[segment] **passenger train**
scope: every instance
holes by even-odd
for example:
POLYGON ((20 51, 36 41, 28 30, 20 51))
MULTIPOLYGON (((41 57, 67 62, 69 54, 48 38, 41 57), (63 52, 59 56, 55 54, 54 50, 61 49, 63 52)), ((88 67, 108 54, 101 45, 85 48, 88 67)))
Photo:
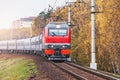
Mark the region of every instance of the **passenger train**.
POLYGON ((70 56, 71 50, 70 51, 71 45, 70 46, 71 38, 71 31, 69 26, 64 22, 49 22, 44 28, 42 32, 43 33, 39 35, 31 38, 22 39, 14 40, 8 40, 0 41, 0 51, 4 51, 19 52, 23 52, 37 54, 42 54, 48 58, 48 60, 65 60, 69 61, 71 60, 70 56))

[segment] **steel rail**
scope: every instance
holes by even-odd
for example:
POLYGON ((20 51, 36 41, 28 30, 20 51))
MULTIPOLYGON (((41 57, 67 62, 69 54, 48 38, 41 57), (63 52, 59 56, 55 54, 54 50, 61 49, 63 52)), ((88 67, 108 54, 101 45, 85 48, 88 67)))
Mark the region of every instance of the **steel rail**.
POLYGON ((66 63, 79 69, 92 74, 100 77, 108 80, 120 80, 120 79, 106 74, 99 72, 98 71, 86 68, 73 63, 67 62, 66 63))
POLYGON ((69 70, 68 70, 56 63, 52 62, 52 64, 54 64, 56 66, 69 74, 79 80, 90 80, 86 78, 75 73, 69 70))

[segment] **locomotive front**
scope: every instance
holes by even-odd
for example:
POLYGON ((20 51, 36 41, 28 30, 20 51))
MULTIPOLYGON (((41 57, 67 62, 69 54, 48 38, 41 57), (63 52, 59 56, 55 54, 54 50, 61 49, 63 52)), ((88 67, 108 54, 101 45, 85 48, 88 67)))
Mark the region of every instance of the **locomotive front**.
POLYGON ((43 39, 44 37, 43 42, 43 49, 45 54, 48 58, 50 60, 70 60, 70 51, 71 45, 70 47, 71 37, 71 31, 69 26, 64 22, 50 22, 45 28, 43 34, 43 39))

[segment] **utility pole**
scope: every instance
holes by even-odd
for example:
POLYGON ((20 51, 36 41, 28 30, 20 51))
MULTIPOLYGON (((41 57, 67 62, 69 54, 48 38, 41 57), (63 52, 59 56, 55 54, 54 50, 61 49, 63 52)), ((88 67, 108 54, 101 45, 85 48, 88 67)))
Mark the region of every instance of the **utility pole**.
POLYGON ((71 23, 71 3, 76 3, 74 2, 66 2, 67 5, 68 3, 68 24, 70 27, 71 23))
MULTIPOLYGON (((34 24, 31 24, 30 31, 30 50, 31 48, 31 44, 32 46, 31 42, 32 34, 32 25, 34 24)), ((31 53, 30 52, 30 54, 31 54, 31 53)))
POLYGON ((81 1, 77 2, 65 2, 68 3, 68 25, 71 26, 71 4, 77 3, 81 3, 81 1))
POLYGON ((68 24, 70 27, 71 23, 71 15, 70 17, 71 9, 71 4, 68 4, 68 24))
POLYGON ((32 37, 32 25, 31 23, 30 32, 30 37, 32 37))
POLYGON ((91 30, 91 59, 90 68, 93 69, 97 70, 96 56, 96 53, 95 46, 96 48, 95 43, 95 0, 91 0, 91 23, 92 21, 91 27, 92 25, 91 30))

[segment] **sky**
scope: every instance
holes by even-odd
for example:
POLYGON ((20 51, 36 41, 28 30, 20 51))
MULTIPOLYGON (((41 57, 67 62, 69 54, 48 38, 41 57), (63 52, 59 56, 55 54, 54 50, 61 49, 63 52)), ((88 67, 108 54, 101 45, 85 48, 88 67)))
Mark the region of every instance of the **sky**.
POLYGON ((33 16, 38 16, 40 12, 44 11, 46 9, 47 11, 48 7, 49 4, 55 8, 58 6, 62 6, 66 4, 65 2, 68 1, 75 1, 73 0, 0 0, 0 29, 6 28, 10 28, 12 23, 12 21, 17 20, 21 18, 33 16), (55 3, 56 1, 56 5, 55 3))

